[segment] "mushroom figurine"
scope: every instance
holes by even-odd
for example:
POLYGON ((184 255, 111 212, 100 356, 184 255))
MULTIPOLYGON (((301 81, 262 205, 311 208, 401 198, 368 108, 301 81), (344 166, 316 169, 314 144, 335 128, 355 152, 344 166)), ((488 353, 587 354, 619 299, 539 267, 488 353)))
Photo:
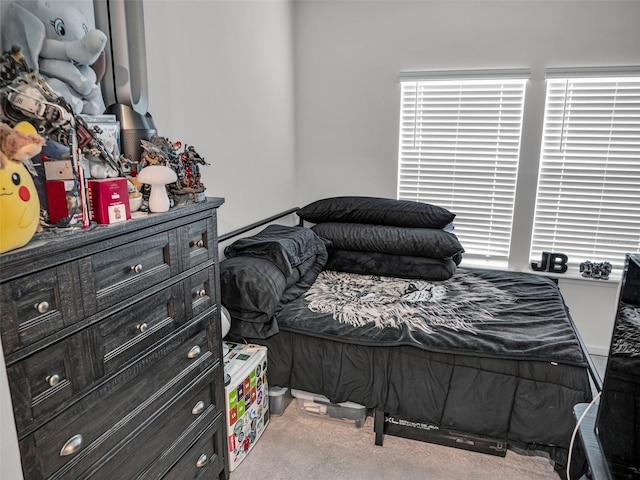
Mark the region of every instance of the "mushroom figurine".
POLYGON ((151 186, 150 194, 148 203, 150 211, 156 213, 169 211, 170 203, 165 185, 176 182, 177 180, 177 175, 174 170, 166 166, 156 165, 151 165, 143 168, 138 174, 137 178, 140 183, 147 184, 151 186))

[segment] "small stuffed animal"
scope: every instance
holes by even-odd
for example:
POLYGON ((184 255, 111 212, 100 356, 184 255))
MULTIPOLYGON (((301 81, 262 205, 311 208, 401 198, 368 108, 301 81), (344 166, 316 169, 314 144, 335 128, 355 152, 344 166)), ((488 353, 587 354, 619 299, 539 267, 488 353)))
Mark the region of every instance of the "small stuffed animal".
POLYGON ((0 123, 0 253, 24 246, 31 240, 39 225, 40 203, 32 177, 22 162, 38 154, 45 143, 44 139, 38 135, 28 134, 15 130, 4 124, 0 123))
POLYGON ((34 156, 38 154, 46 143, 42 137, 34 133, 27 133, 14 129, 3 123, 0 123, 0 168, 4 168, 9 160, 24 162, 28 162, 34 156))

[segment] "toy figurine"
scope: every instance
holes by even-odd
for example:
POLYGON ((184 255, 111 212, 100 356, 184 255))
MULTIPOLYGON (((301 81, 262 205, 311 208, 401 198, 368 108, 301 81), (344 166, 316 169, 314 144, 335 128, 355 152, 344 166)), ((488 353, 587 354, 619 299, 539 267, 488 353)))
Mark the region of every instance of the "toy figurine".
POLYGON ((598 279, 608 280, 610 276, 612 270, 612 266, 610 262, 606 261, 598 263, 587 260, 587 261, 580 263, 580 271, 583 277, 589 278, 598 279))
POLYGON ((24 73, 28 73, 32 70, 27 66, 24 55, 22 53, 21 48, 17 45, 12 45, 10 50, 3 53, 0 59, 1 68, 0 69, 0 87, 3 87, 11 83, 15 78, 24 73))
POLYGON ((167 166, 168 161, 163 152, 161 148, 149 141, 141 140, 141 144, 143 151, 141 155, 140 164, 139 170, 141 170, 145 167, 155 165, 167 166))
POLYGON ((199 165, 209 165, 202 156, 200 156, 193 146, 186 146, 184 151, 181 156, 181 161, 185 173, 181 185, 182 189, 188 191, 197 193, 205 190, 205 188, 201 181, 200 169, 199 165))
MULTIPOLYGON (((186 145, 182 153, 178 153, 178 149, 182 146, 181 142, 173 142, 164 137, 154 136, 149 140, 140 140, 143 151, 141 156, 140 169, 151 166, 166 166, 173 170, 177 178, 166 186, 172 205, 178 205, 185 202, 200 201, 197 194, 202 194, 206 187, 201 183, 200 165, 209 165, 193 146, 186 145)), ((145 199, 142 208, 144 211, 150 195, 149 187, 145 185, 141 190, 145 199)))
POLYGON ((612 270, 612 266, 610 262, 606 261, 602 263, 601 268, 601 279, 606 280, 608 280, 612 270))
POLYGON ((590 278, 592 274, 592 269, 593 265, 592 262, 587 260, 587 261, 581 263, 580 266, 580 271, 583 277, 588 278, 590 278))

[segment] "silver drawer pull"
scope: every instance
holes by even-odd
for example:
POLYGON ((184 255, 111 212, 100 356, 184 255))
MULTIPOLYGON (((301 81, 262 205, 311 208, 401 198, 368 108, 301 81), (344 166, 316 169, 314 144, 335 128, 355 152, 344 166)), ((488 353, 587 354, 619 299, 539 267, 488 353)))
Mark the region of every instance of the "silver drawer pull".
POLYGON ((200 468, 204 467, 207 463, 208 458, 206 454, 202 454, 198 459, 196 463, 196 467, 200 468))
POLYGON ((148 325, 147 323, 144 323, 137 325, 136 328, 139 332, 143 333, 148 329, 148 325))
POLYGON ((205 289, 201 289, 196 292, 196 295, 199 297, 205 297, 206 295, 206 291, 205 289))
POLYGON ((46 378, 47 383, 52 387, 54 387, 58 384, 60 380, 60 376, 56 374, 48 376, 46 378))
POLYGON ((143 268, 141 264, 137 264, 130 267, 132 272, 138 273, 142 272, 143 268))
POLYGON ((194 415, 199 415, 204 410, 205 406, 205 405, 204 401, 198 401, 192 409, 191 413, 194 415))
POLYGON ((190 242, 191 247, 192 246, 196 246, 195 247, 201 248, 205 245, 204 244, 203 240, 200 240, 193 242, 194 241, 190 242))
POLYGON ((78 434, 72 437, 66 441, 61 450, 59 454, 61 457, 71 455, 77 452, 81 448, 83 441, 82 435, 78 434))
POLYGON ((34 307, 40 314, 43 314, 48 312, 50 308, 50 304, 46 301, 42 301, 35 304, 34 307))
POLYGON ((194 346, 189 350, 187 357, 190 359, 197 358, 201 353, 201 349, 198 345, 194 346))

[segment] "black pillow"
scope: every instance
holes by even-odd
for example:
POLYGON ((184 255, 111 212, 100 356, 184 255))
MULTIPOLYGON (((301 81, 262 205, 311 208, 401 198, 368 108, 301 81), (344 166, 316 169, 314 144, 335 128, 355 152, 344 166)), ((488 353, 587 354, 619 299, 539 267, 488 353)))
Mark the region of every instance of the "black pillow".
POLYGON ((454 234, 441 229, 419 228, 409 228, 351 223, 343 223, 327 222, 314 225, 310 228, 319 236, 331 242, 331 248, 364 252, 375 252, 394 255, 402 255, 446 260, 453 259, 463 253, 464 249, 454 234))
POLYGON ((454 220, 455 214, 441 207, 425 203, 374 197, 344 196, 319 200, 299 209, 297 213, 300 218, 311 223, 334 222, 341 222, 384 225, 404 227, 443 228, 454 220))

